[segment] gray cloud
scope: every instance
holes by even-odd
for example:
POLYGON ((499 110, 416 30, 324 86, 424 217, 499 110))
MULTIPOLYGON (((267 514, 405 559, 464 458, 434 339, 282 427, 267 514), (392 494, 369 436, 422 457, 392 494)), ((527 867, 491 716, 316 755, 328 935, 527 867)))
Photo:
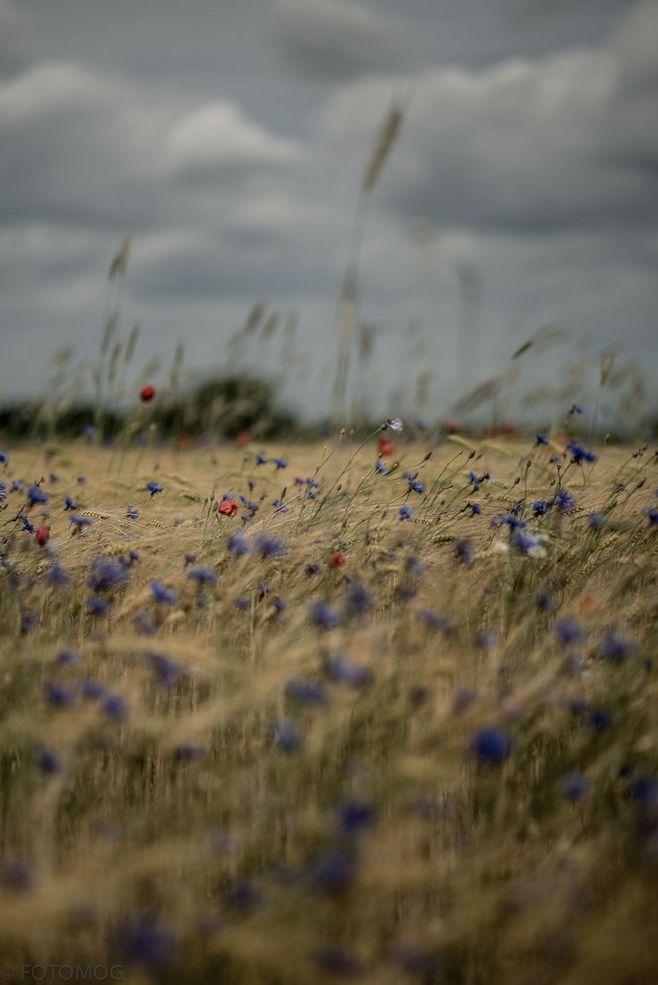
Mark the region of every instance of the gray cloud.
MULTIPOLYGON (((410 81, 414 88, 412 104, 399 147, 395 149, 385 192, 394 207, 409 216, 429 216, 439 224, 549 232, 564 227, 626 227, 631 224, 654 225, 658 219, 657 176, 658 136, 652 122, 658 88, 653 82, 654 61, 645 44, 644 18, 638 17, 602 48, 562 52, 535 60, 512 60, 482 71, 438 67, 410 81)), ((326 119, 327 132, 337 148, 362 139, 401 85, 400 78, 356 81, 334 97, 326 119)))
POLYGON ((422 49, 419 41, 414 37, 396 20, 375 7, 343 0, 276 0, 273 10, 273 35, 292 68, 307 76, 330 80, 343 79, 373 72, 388 72, 417 65, 421 62, 422 49))

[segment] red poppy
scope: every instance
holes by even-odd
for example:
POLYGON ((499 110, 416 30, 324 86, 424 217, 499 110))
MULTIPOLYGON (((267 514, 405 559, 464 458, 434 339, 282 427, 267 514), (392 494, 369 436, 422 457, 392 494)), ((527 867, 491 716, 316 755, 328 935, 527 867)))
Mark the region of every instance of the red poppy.
POLYGON ((378 450, 380 455, 392 455, 395 450, 394 446, 388 441, 386 437, 382 436, 378 439, 378 450))
POLYGON ((218 505, 217 509, 220 514, 229 517, 235 516, 238 510, 238 505, 235 500, 228 498, 224 498, 218 505))
POLYGON ((235 438, 236 443, 241 445, 245 445, 250 443, 252 439, 251 433, 247 430, 243 430, 238 433, 235 438))
POLYGON ((501 422, 501 431, 503 435, 510 437, 516 436, 517 432, 516 426, 512 422, 506 421, 501 422))
POLYGON ((337 568, 343 566, 346 562, 346 558, 344 554, 340 552, 336 552, 332 554, 329 560, 329 566, 333 568, 337 568))
POLYGON ((149 384, 143 387, 140 392, 140 398, 142 402, 147 403, 151 402, 156 394, 156 390, 154 386, 149 384))
POLYGON ((454 434, 460 432, 460 425, 458 421, 452 419, 448 419, 443 422, 443 426, 445 430, 449 433, 454 434))
POLYGON ((35 539, 40 546, 44 546, 48 541, 50 537, 50 526, 44 525, 38 528, 35 535, 35 539))

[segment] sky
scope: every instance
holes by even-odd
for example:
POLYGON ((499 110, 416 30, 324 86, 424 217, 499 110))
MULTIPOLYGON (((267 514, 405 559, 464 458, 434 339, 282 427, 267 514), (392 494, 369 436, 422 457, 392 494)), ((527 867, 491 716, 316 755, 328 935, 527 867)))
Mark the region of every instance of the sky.
POLYGON ((52 352, 69 343, 80 361, 96 359, 105 311, 108 267, 124 236, 132 237, 123 308, 125 330, 139 322, 138 362, 160 353, 168 361, 181 340, 191 379, 230 370, 225 344, 257 301, 298 323, 245 353, 242 364, 280 381, 282 401, 311 417, 327 412, 337 352, 337 308, 359 184, 376 134, 393 100, 404 99, 403 126, 372 196, 361 258, 359 315, 374 342, 367 373, 353 373, 350 393, 384 411, 411 410, 422 392, 426 413, 443 412, 457 394, 504 370, 514 349, 545 325, 558 325, 565 336, 523 366, 518 394, 537 394, 595 366, 614 345, 618 361, 636 358, 650 384, 658 369, 656 262, 658 258, 658 3, 648 0, 264 0, 0 0, 0 400, 43 391, 52 352), (465 308, 464 271, 480 288, 465 308))

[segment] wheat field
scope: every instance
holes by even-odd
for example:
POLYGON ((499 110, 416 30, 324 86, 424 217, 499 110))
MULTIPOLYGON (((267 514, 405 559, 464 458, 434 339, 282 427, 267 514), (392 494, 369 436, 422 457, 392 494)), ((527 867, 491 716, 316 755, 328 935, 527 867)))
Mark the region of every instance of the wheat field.
POLYGON ((137 448, 79 442, 4 447, 0 472, 0 963, 5 981, 70 980, 86 968, 91 980, 287 985, 348 979, 366 983, 637 985, 656 981, 655 909, 658 857, 657 711, 656 702, 658 459, 652 447, 584 447, 566 437, 480 440, 455 436, 432 447, 392 423, 360 445, 346 433, 322 444, 259 445, 212 441, 181 449, 152 441, 137 448))

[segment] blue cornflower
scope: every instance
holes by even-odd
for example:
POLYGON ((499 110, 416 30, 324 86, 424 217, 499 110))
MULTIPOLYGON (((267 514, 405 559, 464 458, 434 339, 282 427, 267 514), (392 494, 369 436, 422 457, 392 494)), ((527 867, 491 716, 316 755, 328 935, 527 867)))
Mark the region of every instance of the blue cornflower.
POLYGON ((259 453, 258 452, 255 456, 255 461, 258 466, 264 465, 268 462, 266 458, 263 454, 259 453))
POLYGON ((361 583, 355 580, 351 580, 348 585, 347 592, 346 610, 348 615, 361 615, 370 609, 373 604, 373 597, 370 591, 361 583))
POLYGON ((409 573, 420 576, 425 572, 425 565, 421 558, 411 556, 406 559, 406 568, 409 573))
POLYGON ((572 494, 567 489, 561 489, 557 494, 554 500, 554 504, 560 512, 564 514, 572 512, 576 506, 576 501, 572 494))
POLYGON ((310 617, 312 622, 317 626, 326 629, 331 629, 341 624, 342 619, 340 613, 333 609, 326 603, 322 601, 317 601, 311 606, 310 617))
POLYGON ((414 476, 407 474, 408 483, 409 491, 414 492, 421 494, 426 490, 424 484, 421 480, 414 476))
POLYGON ((310 865, 309 872, 312 886, 318 891, 331 895, 338 895, 347 891, 352 884, 356 875, 356 859, 353 852, 347 852, 336 849, 331 849, 315 857, 310 865))
POLYGON ((210 569, 201 567, 196 567, 189 570, 187 577, 195 581, 200 585, 213 585, 217 583, 218 579, 216 572, 210 569))
POLYGON ((602 639, 600 646, 600 654, 607 660, 616 664, 621 664, 634 654, 636 647, 634 641, 628 640, 618 635, 611 630, 607 630, 602 639))
POLYGON ((511 739, 508 733, 500 727, 490 726, 481 729, 475 733, 471 742, 471 751, 482 765, 489 766, 501 765, 510 755, 512 746, 511 739))
POLYGON ((149 915, 145 915, 124 924, 120 929, 117 935, 118 952, 128 964, 140 965, 153 971, 163 970, 170 963, 174 955, 176 940, 170 930, 149 915))
POLYGON ((37 764, 40 771, 46 775, 54 775, 61 772, 63 768, 63 764, 61 759, 54 751, 44 747, 39 750, 36 757, 37 764))
POLYGON ((532 508, 534 516, 537 517, 547 515, 550 510, 550 506, 545 499, 541 499, 533 502, 532 504, 532 508))
POLYGON ((139 513, 137 509, 131 505, 126 508, 126 518, 130 520, 135 521, 139 518, 139 513))
POLYGON ((27 496, 29 503, 33 506, 39 504, 43 504, 47 503, 49 499, 49 495, 37 485, 33 484, 28 488, 27 496))
POLYGON ((241 534, 237 533, 230 536, 227 541, 227 547, 230 553, 235 556, 241 556, 251 553, 251 549, 246 540, 241 534))
POLYGON ((651 526, 658 526, 658 509, 653 509, 649 508, 645 511, 647 515, 651 526))
POLYGON ((510 531, 518 528, 522 528, 526 526, 526 521, 520 518, 510 511, 498 517, 493 517, 491 524, 492 527, 498 527, 504 525, 508 525, 510 531))
POLYGON ((452 629, 453 624, 451 619, 448 617, 441 616, 429 609, 423 609, 418 612, 418 619, 426 625, 430 629, 447 632, 452 629))
POLYGON ((203 756, 205 751, 202 747, 192 743, 184 742, 177 746, 174 752, 174 756, 177 761, 183 763, 188 763, 203 756))
POLYGON ((236 609, 241 612, 244 612, 249 610, 251 606, 251 600, 246 597, 240 597, 236 598, 234 604, 236 609))
POLYGON ((475 553, 471 545, 468 540, 461 538, 454 539, 453 546, 455 555, 459 562, 467 566, 473 565, 475 558, 475 553))
POLYGON ((55 561, 44 575, 47 582, 57 587, 65 587, 69 585, 71 581, 71 579, 67 572, 55 561))
POLYGON ((404 505, 399 508, 398 515, 400 520, 411 520, 413 515, 411 509, 408 505, 404 505))
POLYGON ((9 461, 9 457, 7 453, 0 451, 0 464, 7 465, 9 461))
POLYGON ((598 733, 602 733, 612 726, 613 722, 613 718, 610 712, 605 709, 599 708, 593 708, 589 710, 588 723, 594 732, 598 733))
POLYGON ((81 692, 84 698, 88 700, 99 700, 105 697, 106 693, 106 687, 100 682, 90 678, 86 678, 82 683, 81 692))
POLYGON ((305 573, 308 577, 312 577, 316 576, 320 573, 322 569, 320 564, 316 563, 308 563, 304 569, 305 573))
POLYGON ((370 684, 373 680, 374 676, 370 668, 349 663, 342 655, 327 658, 324 664, 324 670, 327 677, 334 683, 341 683, 357 690, 370 684))
POLYGON ((288 463, 287 459, 280 457, 273 460, 277 470, 285 469, 287 467, 288 463))
POLYGON ((536 556, 540 557, 545 556, 545 550, 538 535, 519 527, 511 531, 511 536, 510 541, 512 546, 521 553, 531 557, 536 556))
POLYGON ((586 793, 588 788, 588 781, 581 773, 572 772, 563 777, 561 783, 562 793, 567 800, 573 803, 580 801, 586 793))
POLYGON ((545 446, 549 445, 549 440, 545 436, 540 433, 536 433, 535 436, 536 441, 536 445, 545 445, 545 446))
POLYGON ((162 603, 168 605, 175 605, 178 601, 178 594, 174 588, 168 588, 160 581, 155 579, 150 581, 150 587, 154 598, 158 603, 162 603))
POLYGON ((80 657, 76 650, 68 649, 62 649, 56 656, 54 662, 60 666, 74 666, 78 664, 80 660, 80 657))
POLYGON ((35 881, 35 875, 33 869, 25 862, 21 860, 11 860, 0 868, 0 884, 5 888, 15 891, 27 891, 33 888, 35 881))
POLYGON ((21 522, 25 531, 32 535, 36 530, 28 518, 28 517, 23 514, 19 514, 18 518, 21 522))
POLYGON ((84 485, 86 482, 86 478, 84 475, 79 475, 81 476, 78 476, 76 482, 80 485, 84 485))
POLYGON ((338 947, 328 947, 317 951, 312 956, 314 963, 321 971, 333 976, 349 978, 358 976, 363 970, 363 964, 357 957, 338 947))
POLYGON ((373 827, 377 820, 377 811, 374 805, 367 802, 355 800, 349 800, 340 808, 338 820, 339 827, 343 834, 350 835, 356 834, 360 831, 373 827))
POLYGON ((117 721, 122 721, 128 716, 129 710, 127 702, 124 697, 118 694, 109 694, 105 699, 102 706, 104 712, 108 718, 117 721))
POLYGON ((289 507, 283 501, 279 499, 274 499, 272 504, 275 508, 275 512, 284 514, 289 512, 289 507))
POLYGON ((65 496, 65 510, 69 511, 77 510, 79 507, 70 496, 65 496))
POLYGON ((598 457, 594 453, 587 449, 579 443, 574 441, 567 444, 567 449, 570 453, 572 457, 571 460, 574 464, 582 464, 582 462, 595 463, 598 457))
POLYGON ((640 774, 633 779, 629 785, 629 794, 631 798, 646 807, 651 807, 658 804, 658 783, 653 777, 644 774, 640 774))
POLYGON ((301 736, 297 727, 292 721, 281 721, 274 726, 273 735, 274 742, 278 748, 285 752, 289 753, 297 751, 301 748, 302 744, 301 736))
POLYGON ((563 646, 566 646, 583 642, 585 638, 585 632, 576 620, 570 617, 565 617, 557 622, 554 628, 555 635, 563 646))
POLYGON ((157 494, 161 493, 163 490, 163 486, 156 481, 153 480, 148 482, 145 488, 149 491, 152 497, 157 494))
POLYGON ((85 528, 90 527, 92 522, 89 518, 75 514, 72 514, 70 518, 70 524, 74 527, 76 531, 80 531, 85 528))
POLYGON ((549 613, 554 613, 558 607, 557 603, 551 594, 544 588, 540 588, 536 595, 536 603, 539 610, 549 613))
POLYGON ((87 611, 92 615, 104 616, 108 614, 111 608, 109 602, 103 597, 97 595, 93 595, 89 597, 87 604, 87 611))
POLYGON ((263 533, 256 538, 255 544, 262 557, 275 557, 283 555, 288 551, 286 547, 280 540, 263 533))
POLYGON ((120 587, 125 584, 127 577, 125 569, 121 564, 116 563, 109 558, 100 557, 96 559, 93 564, 88 580, 88 586, 97 592, 108 591, 120 587))
POLYGON ((375 467, 374 465, 375 471, 379 474, 384 475, 388 474, 388 468, 384 463, 381 458, 377 458, 375 462, 375 467))
POLYGON ((39 619, 38 614, 31 612, 22 612, 20 620, 20 630, 22 634, 27 634, 33 631, 37 627, 39 619))
POLYGON ((327 692, 323 685, 313 682, 297 678, 293 678, 288 681, 285 687, 285 692, 286 696, 302 704, 315 705, 317 706, 326 704, 328 700, 327 692))
POLYGON ((604 528, 607 522, 603 513, 598 512, 589 513, 587 520, 588 526, 593 530, 600 530, 604 528))
POLYGON ((481 515, 482 510, 479 504, 475 502, 470 502, 466 504, 466 508, 470 510, 472 516, 481 515))
POLYGON ((44 697, 48 704, 57 709, 62 709, 70 707, 74 704, 74 693, 55 682, 47 682, 43 689, 44 697))
POLYGON ((4 502, 8 499, 8 494, 6 484, 0 481, 0 503, 4 502))
POLYGON ((147 655, 148 659, 152 667, 159 682, 167 686, 173 686, 178 680, 183 672, 183 668, 164 654, 154 652, 147 655))

